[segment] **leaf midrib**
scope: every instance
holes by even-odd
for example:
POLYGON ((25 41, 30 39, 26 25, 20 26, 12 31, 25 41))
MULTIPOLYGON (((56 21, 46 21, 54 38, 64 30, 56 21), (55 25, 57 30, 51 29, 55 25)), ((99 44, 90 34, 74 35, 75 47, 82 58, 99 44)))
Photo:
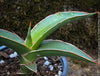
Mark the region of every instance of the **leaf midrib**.
MULTIPOLYGON (((34 44, 30 47, 33 48, 33 47, 44 35, 53 28, 56 27, 55 25, 59 24, 64 21, 68 19, 65 19, 60 22, 56 24, 43 34, 38 38, 39 39, 34 42, 36 43, 32 43, 34 44)), ((74 17, 70 17, 72 18, 67 18, 69 19, 76 18, 74 17)), ((81 15, 84 16, 85 16, 89 14, 88 12, 86 15, 81 15)), ((78 16, 76 17, 80 17, 82 16, 78 16)), ((35 27, 32 29, 33 30, 35 27)), ((51 16, 51 15, 50 14, 50 16, 51 16)))

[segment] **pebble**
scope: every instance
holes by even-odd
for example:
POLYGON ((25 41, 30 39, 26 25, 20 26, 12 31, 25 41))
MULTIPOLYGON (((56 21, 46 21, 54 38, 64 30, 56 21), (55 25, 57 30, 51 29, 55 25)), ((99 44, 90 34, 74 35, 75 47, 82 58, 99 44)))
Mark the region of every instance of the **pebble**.
POLYGON ((53 71, 53 67, 54 69, 53 65, 49 65, 50 71, 53 71))
POLYGON ((10 54, 10 58, 13 58, 17 56, 17 52, 12 53, 14 54, 10 54))
POLYGON ((1 60, 0 63, 1 64, 5 62, 4 60, 1 60))
POLYGON ((56 64, 55 64, 53 65, 58 65, 56 64))
POLYGON ((48 58, 46 57, 43 58, 46 60, 48 60, 48 58))
POLYGON ((45 61, 44 65, 49 65, 51 63, 49 61, 45 61))
POLYGON ((7 75, 9 76, 10 74, 10 72, 7 72, 7 75))
POLYGON ((58 71, 58 76, 62 76, 62 71, 58 71))

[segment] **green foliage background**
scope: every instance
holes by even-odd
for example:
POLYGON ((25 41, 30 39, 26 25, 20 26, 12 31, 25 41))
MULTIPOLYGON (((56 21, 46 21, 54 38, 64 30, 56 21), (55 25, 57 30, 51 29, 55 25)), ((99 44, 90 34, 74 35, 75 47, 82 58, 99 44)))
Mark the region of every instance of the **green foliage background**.
MULTIPOLYGON (((99 6, 100 0, 0 0, 0 28, 8 30, 16 33, 25 39, 27 32, 30 20, 32 23, 32 27, 41 20, 47 16, 56 12, 60 11, 64 11, 64 5, 68 6, 66 8, 66 9, 70 8, 74 11, 76 7, 79 11, 91 12, 100 11, 100 4, 99 6)), ((83 20, 77 21, 73 23, 71 23, 66 26, 62 27, 56 31, 51 35, 47 38, 60 39, 64 41, 69 42, 73 44, 74 44, 82 49, 89 50, 88 52, 92 52, 92 54, 96 54, 97 56, 98 42, 98 36, 97 31, 98 27, 97 20, 97 15, 96 15, 91 18, 90 18, 83 20)))

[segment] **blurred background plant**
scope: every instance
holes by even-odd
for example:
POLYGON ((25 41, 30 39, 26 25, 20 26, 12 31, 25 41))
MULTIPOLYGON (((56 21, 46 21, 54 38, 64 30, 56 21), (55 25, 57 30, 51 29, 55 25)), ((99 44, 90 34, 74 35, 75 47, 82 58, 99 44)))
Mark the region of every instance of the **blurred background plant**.
MULTIPOLYGON (((63 11, 80 11, 91 12, 100 11, 100 4, 99 6, 100 0, 67 0, 0 0, 0 28, 8 30, 12 32, 18 33, 17 34, 25 39, 27 33, 27 29, 30 21, 32 22, 32 27, 41 20, 47 16, 56 12, 63 11)), ((97 20, 97 15, 96 15, 91 18, 88 18, 84 20, 77 21, 73 23, 68 24, 68 25, 61 28, 56 31, 55 33, 48 37, 49 38, 55 39, 59 39, 73 44, 82 49, 87 50, 89 51, 85 51, 91 54, 91 53, 97 57, 98 41, 98 36, 97 31, 98 27, 97 20)))

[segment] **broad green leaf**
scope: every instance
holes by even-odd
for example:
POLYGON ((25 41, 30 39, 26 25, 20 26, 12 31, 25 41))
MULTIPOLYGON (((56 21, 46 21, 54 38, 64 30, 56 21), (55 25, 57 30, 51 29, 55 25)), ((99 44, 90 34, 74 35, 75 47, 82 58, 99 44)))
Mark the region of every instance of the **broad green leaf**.
POLYGON ((1 29, 0 30, 0 36, 8 38, 19 43, 24 44, 25 44, 23 40, 17 35, 5 30, 1 29))
POLYGON ((91 16, 97 13, 92 13, 80 12, 70 11, 68 12, 59 12, 55 14, 49 16, 44 19, 37 24, 36 25, 32 30, 31 32, 32 40, 32 47, 31 47, 34 51, 34 49, 38 49, 37 48, 44 39, 50 34, 61 26, 65 25, 70 22, 74 22, 72 21, 83 19, 89 17, 87 16, 91 16))
POLYGON ((17 51, 17 52, 19 55, 24 54, 32 50, 30 49, 26 46, 25 46, 24 42, 21 38, 14 34, 10 32, 0 29, 0 44, 8 46, 8 47, 13 49, 13 50, 17 51))
POLYGON ((46 40, 45 42, 44 40, 41 46, 38 50, 32 51, 25 56, 26 58, 27 59, 32 62, 34 61, 32 60, 34 60, 39 56, 37 55, 44 56, 65 56, 77 59, 89 62, 94 63, 95 63, 93 59, 88 55, 81 50, 74 46, 74 45, 60 41, 56 40, 46 40))
POLYGON ((36 73, 37 71, 37 69, 36 64, 32 64, 30 65, 25 65, 25 67, 29 69, 31 71, 36 73))
POLYGON ((16 73, 19 75, 26 76, 30 76, 30 73, 32 76, 32 72, 37 73, 37 69, 36 64, 30 63, 32 64, 20 64, 20 67, 22 72, 20 73, 16 73))
POLYGON ((25 42, 28 47, 31 47, 32 46, 32 42, 31 33, 31 22, 28 29, 28 31, 27 36, 25 42))
MULTIPOLYGON (((32 71, 28 68, 30 67, 25 64, 22 65, 21 63, 20 68, 21 68, 21 72, 17 72, 17 75, 20 76, 31 76, 32 75, 32 71)), ((33 67, 35 68, 34 65, 33 67)))

